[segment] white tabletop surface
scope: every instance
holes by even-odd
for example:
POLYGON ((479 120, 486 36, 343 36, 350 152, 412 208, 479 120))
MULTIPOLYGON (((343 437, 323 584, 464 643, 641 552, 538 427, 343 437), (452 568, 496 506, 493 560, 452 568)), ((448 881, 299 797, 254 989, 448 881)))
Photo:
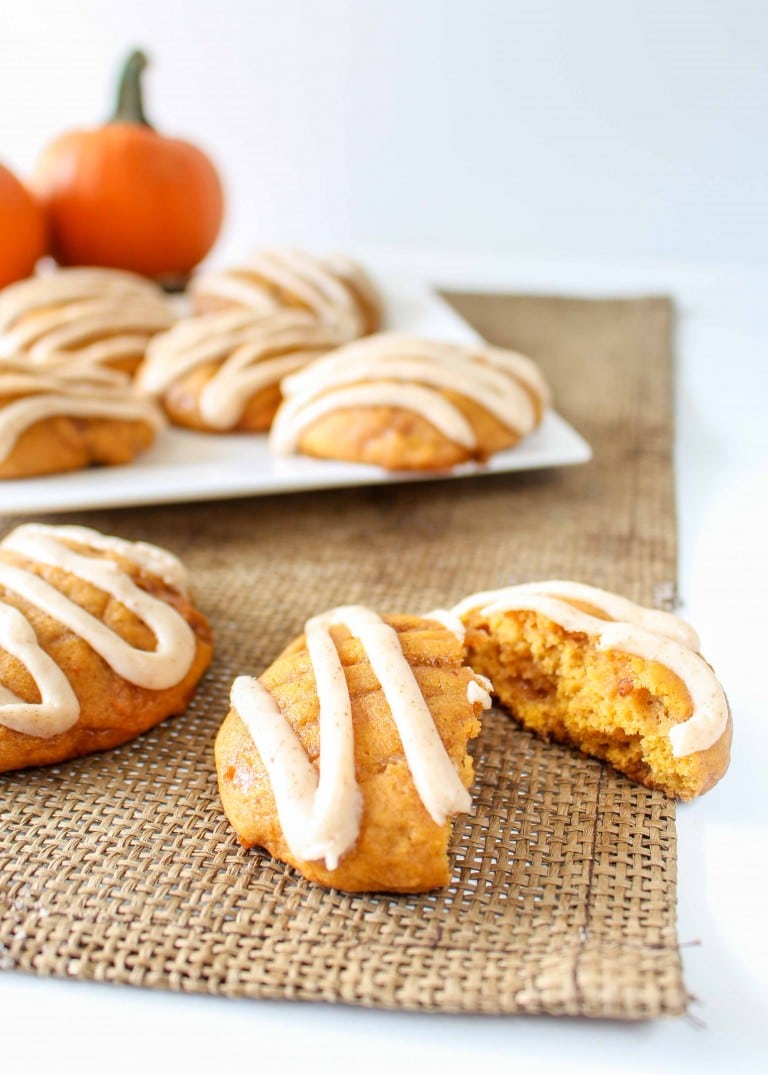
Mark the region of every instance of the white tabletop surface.
MULTIPOLYGON (((525 1017, 494 1018, 404 1014, 307 1004, 224 1000, 0 974, 0 1063, 3 1072, 280 1072, 345 1072, 358 1067, 367 1075, 400 1065, 445 1073, 499 1071, 625 1075, 768 1072, 768 954, 764 886, 768 828, 763 760, 768 754, 768 724, 761 670, 768 671, 763 608, 768 597, 765 563, 768 532, 768 273, 755 269, 602 263, 512 255, 454 255, 409 251, 413 274, 447 286, 593 296, 670 293, 678 303, 677 468, 681 544, 680 583, 684 615, 694 623, 730 697, 735 729, 733 760, 727 778, 705 797, 679 808, 679 927, 687 986, 696 999, 687 1017, 636 1024, 525 1017)), ((402 252, 368 251, 375 264, 402 264, 402 252)))

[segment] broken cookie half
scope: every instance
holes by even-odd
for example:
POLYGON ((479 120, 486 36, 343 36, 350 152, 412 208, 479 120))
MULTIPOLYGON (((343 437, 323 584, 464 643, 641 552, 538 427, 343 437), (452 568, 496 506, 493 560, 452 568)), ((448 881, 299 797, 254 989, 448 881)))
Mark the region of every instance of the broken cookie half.
POLYGON ((520 723, 544 738, 570 743, 585 753, 607 761, 634 780, 680 799, 691 799, 710 789, 728 768, 732 726, 726 695, 709 665, 699 653, 699 637, 689 624, 669 613, 640 606, 616 594, 573 581, 557 580, 531 583, 471 595, 452 609, 466 626, 466 658, 476 670, 491 679, 497 699, 520 723))

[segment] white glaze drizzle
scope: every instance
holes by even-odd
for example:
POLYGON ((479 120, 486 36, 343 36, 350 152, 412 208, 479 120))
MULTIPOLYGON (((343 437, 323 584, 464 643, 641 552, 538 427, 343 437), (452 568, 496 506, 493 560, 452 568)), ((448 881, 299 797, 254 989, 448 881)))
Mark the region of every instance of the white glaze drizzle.
POLYGON ((303 430, 320 418, 333 411, 361 407, 393 407, 409 410, 420 414, 448 439, 469 449, 477 445, 473 428, 458 408, 438 393, 421 386, 389 381, 378 381, 374 384, 356 384, 340 387, 331 392, 298 406, 291 400, 285 401, 278 411, 270 431, 270 445, 277 454, 289 454, 296 450, 303 430))
POLYGON ((470 680, 467 686, 467 699, 471 704, 480 703, 485 711, 492 707, 492 683, 485 677, 475 673, 475 678, 470 680))
MULTIPOLYGON (((74 525, 57 525, 55 529, 56 536, 61 539, 101 551, 113 552, 144 570, 149 574, 160 578, 168 585, 184 596, 188 597, 188 573, 182 562, 168 550, 144 541, 129 541, 113 535, 106 535, 90 528, 74 525)), ((22 526, 23 534, 31 536, 48 536, 51 528, 42 524, 29 523, 22 526)))
POLYGON ((0 349, 6 356, 24 352, 32 361, 42 364, 60 361, 72 353, 82 361, 82 350, 86 348, 92 361, 103 353, 95 349, 94 343, 98 344, 107 357, 113 348, 117 353, 124 353, 129 343, 135 351, 142 352, 151 335, 170 327, 175 319, 169 309, 161 299, 151 305, 145 300, 133 301, 127 300, 89 300, 29 315, 15 328, 8 331, 0 340, 0 349))
POLYGON ((473 347, 430 341, 410 336, 386 333, 356 341, 332 352, 281 383, 285 398, 272 427, 272 446, 283 455, 296 450, 303 431, 320 417, 339 408, 359 406, 395 406, 418 413, 451 440, 471 450, 477 444, 474 432, 461 410, 440 392, 446 390, 476 401, 508 428, 521 436, 531 431, 537 423, 539 410, 548 404, 549 390, 533 362, 518 354, 480 345, 473 347))
POLYGON ((25 703, 6 687, 0 685, 0 725, 21 733, 46 738, 65 732, 78 721, 80 710, 79 702, 68 680, 60 668, 40 646, 32 626, 17 608, 0 601, 0 646, 23 664, 34 680, 41 697, 40 703, 25 703))
POLYGON ((239 304, 260 315, 266 314, 297 301, 317 318, 334 326, 347 340, 360 335, 366 328, 366 315, 360 301, 376 310, 378 305, 375 289, 360 266, 350 260, 339 256, 317 257, 302 251, 289 249, 259 251, 242 264, 214 273, 203 275, 193 280, 190 290, 197 299, 209 297, 239 304))
POLYGON ((64 269, 12 285, 0 292, 0 355, 8 357, 22 352, 29 361, 44 365, 72 362, 86 365, 108 363, 142 355, 150 338, 156 333, 169 328, 175 321, 173 310, 160 289, 149 280, 115 270, 64 269))
MULTIPOLYGON (((340 753, 334 766, 337 781, 334 812, 320 814, 319 776, 294 731, 282 715, 274 699, 258 680, 252 677, 240 676, 235 679, 231 693, 231 703, 244 722, 257 746, 271 782, 281 826, 287 843, 294 855, 304 861, 324 859, 328 869, 335 869, 341 856, 355 841, 359 832, 361 809, 361 794, 344 761, 347 751, 340 753)), ((328 812, 329 803, 326 798, 325 807, 328 812)))
MULTIPOLYGON (((338 386, 339 373, 354 378, 355 383, 393 381, 407 384, 414 383, 434 388, 441 388, 465 395, 469 394, 508 427, 528 432, 535 422, 535 407, 530 394, 506 374, 483 363, 474 363, 465 355, 452 355, 446 360, 437 354, 427 357, 417 354, 410 355, 399 352, 396 345, 382 349, 381 341, 371 336, 368 355, 346 358, 343 366, 333 354, 331 361, 321 368, 314 366, 306 372, 301 392, 294 397, 295 405, 300 407, 303 400, 338 386), (467 368, 471 364, 471 390, 467 384, 467 368)), ((287 385, 289 393, 295 390, 298 376, 287 385)), ((355 351, 364 350, 356 345, 355 351)))
POLYGON ((87 417, 146 422, 156 431, 164 426, 164 419, 154 401, 134 392, 127 378, 108 370, 90 370, 86 373, 65 368, 41 370, 16 363, 0 362, 0 460, 7 459, 21 434, 37 422, 56 416, 87 417), (3 396, 11 400, 3 404, 3 396))
POLYGON ((540 614, 569 632, 587 634, 603 650, 620 652, 664 665, 682 681, 690 697, 693 712, 687 720, 672 727, 669 733, 673 756, 681 757, 706 749, 718 740, 725 730, 728 719, 728 706, 723 690, 709 666, 698 653, 699 638, 691 626, 669 613, 645 608, 617 595, 583 584, 558 579, 474 594, 455 605, 453 612, 463 618, 476 609, 486 618, 512 611, 532 611, 540 614), (608 620, 596 617, 571 603, 576 601, 589 605, 605 614, 608 620))
POLYGON ((471 800, 443 744, 413 671, 405 657, 396 631, 372 611, 358 606, 344 606, 312 618, 305 627, 306 645, 314 673, 319 701, 320 749, 319 776, 289 724, 266 689, 253 677, 239 677, 232 688, 232 704, 251 733, 272 784, 280 823, 291 852, 299 859, 307 861, 324 858, 328 869, 333 869, 358 836, 362 801, 355 777, 352 707, 345 673, 329 629, 343 625, 360 641, 384 693, 399 734, 417 793, 434 822, 442 825, 449 815, 470 809, 471 800))
POLYGON ((460 617, 472 609, 504 599, 504 594, 516 595, 522 593, 538 594, 558 598, 568 602, 579 602, 600 610, 612 620, 636 624, 654 633, 663 635, 691 649, 698 651, 700 644, 699 636, 692 626, 674 614, 660 610, 641 606, 620 595, 589 585, 570 580, 547 580, 521 584, 504 589, 475 594, 458 603, 452 611, 460 617))
MULTIPOLYGON (((6 559, 0 559, 0 586, 19 595, 84 639, 123 679, 146 689, 161 690, 177 685, 192 666, 196 649, 195 635, 187 622, 173 607, 140 588, 115 560, 87 555, 66 543, 73 542, 94 550, 112 551, 153 574, 160 572, 166 581, 186 579, 182 565, 170 553, 146 543, 130 543, 81 527, 57 527, 29 523, 13 530, 0 544, 0 557, 5 550, 60 569, 85 581, 114 598, 145 623, 157 639, 154 650, 135 649, 110 628, 34 572, 6 559)), ((30 735, 49 737, 75 724, 80 712, 72 691, 64 687, 63 673, 40 648, 33 629, 22 613, 0 600, 2 645, 27 667, 41 696, 41 703, 25 704, 11 698, 7 687, 0 699, 0 723, 30 735)))
POLYGON ((279 310, 266 317, 255 317, 249 310, 202 315, 180 323, 168 332, 157 336, 148 347, 146 359, 137 376, 137 382, 145 391, 160 394, 202 364, 217 363, 218 368, 201 392, 198 405, 201 416, 214 429, 227 429, 236 426, 251 396, 343 342, 341 336, 331 326, 323 325, 310 315, 301 311, 279 310))
POLYGON ((351 287, 356 297, 361 297, 364 303, 373 315, 371 319, 377 327, 382 317, 382 305, 381 298, 373 281, 361 265, 348 256, 337 253, 324 254, 321 260, 324 268, 346 284, 351 287))
POLYGON ((508 380, 499 377, 499 370, 528 388, 531 395, 539 399, 542 405, 550 403, 550 390, 537 365, 529 358, 517 352, 496 348, 486 344, 466 345, 434 340, 403 333, 382 332, 347 344, 304 373, 288 380, 284 387, 289 395, 296 395, 301 391, 318 391, 333 384, 350 370, 369 364, 373 372, 383 363, 395 365, 406 361, 409 365, 424 363, 429 367, 440 366, 448 377, 451 371, 483 378, 484 385, 508 390, 508 380))
POLYGON ((41 274, 8 286, 0 291, 0 331, 5 331, 26 313, 54 306, 101 296, 113 298, 138 297, 162 297, 162 290, 146 278, 123 270, 100 268, 65 268, 41 274))
POLYGON ((466 632, 466 628, 460 619, 450 610, 442 609, 433 609, 427 613, 425 613, 423 618, 433 620, 439 623, 452 633, 460 643, 463 643, 466 632))

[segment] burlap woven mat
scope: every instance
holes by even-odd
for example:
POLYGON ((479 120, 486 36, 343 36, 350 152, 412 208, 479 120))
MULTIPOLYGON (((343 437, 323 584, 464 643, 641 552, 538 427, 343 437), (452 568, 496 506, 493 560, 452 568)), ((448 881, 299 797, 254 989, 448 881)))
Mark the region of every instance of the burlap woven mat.
POLYGON ((312 613, 340 603, 365 602, 382 611, 425 611, 479 589, 537 577, 575 577, 651 603, 669 603, 674 597, 676 544, 672 463, 670 304, 664 299, 594 302, 522 297, 453 296, 457 306, 485 335, 538 357, 555 388, 558 407, 594 445, 594 463, 573 469, 212 504, 103 512, 69 517, 108 531, 167 545, 188 560, 198 601, 215 627, 217 658, 189 711, 122 748, 61 766, 0 776, 0 966, 34 973, 231 996, 313 999, 426 1011, 565 1014, 638 1019, 683 1012, 686 1002, 675 930, 676 851, 673 804, 591 760, 535 740, 500 713, 489 718, 476 750, 475 814, 457 821, 452 847, 454 874, 450 888, 418 897, 348 896, 314 887, 258 851, 242 851, 219 810, 211 747, 235 673, 260 673, 312 613))

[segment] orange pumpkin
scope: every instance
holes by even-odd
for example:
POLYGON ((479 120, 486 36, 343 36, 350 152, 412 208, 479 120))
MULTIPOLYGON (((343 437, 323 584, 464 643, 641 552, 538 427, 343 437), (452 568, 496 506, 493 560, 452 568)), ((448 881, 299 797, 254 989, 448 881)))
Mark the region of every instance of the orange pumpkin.
POLYGON ((200 149, 187 142, 162 136, 148 124, 142 107, 141 74, 148 61, 142 52, 135 52, 128 58, 119 84, 117 108, 112 121, 98 128, 70 132, 59 137, 44 151, 37 168, 36 185, 47 210, 51 237, 51 251, 60 264, 105 266, 135 271, 170 284, 182 282, 210 250, 219 232, 223 214, 223 195, 219 177, 211 161, 200 149))
POLYGON ((36 199, 8 169, 0 165, 0 288, 31 274, 37 261, 46 251, 46 234, 45 217, 42 207, 36 199))

